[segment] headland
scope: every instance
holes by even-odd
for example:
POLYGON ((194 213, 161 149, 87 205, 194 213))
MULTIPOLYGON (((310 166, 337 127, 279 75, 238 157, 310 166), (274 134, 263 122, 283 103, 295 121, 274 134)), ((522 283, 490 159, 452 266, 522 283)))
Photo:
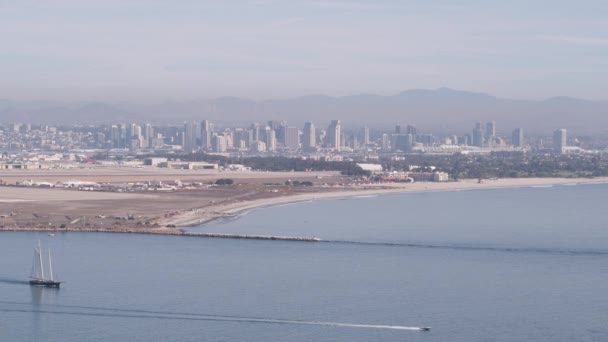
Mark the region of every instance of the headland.
MULTIPOLYGON (((477 190, 501 188, 542 187, 557 185, 606 183, 608 178, 517 178, 476 180, 472 179, 444 182, 392 183, 357 182, 336 172, 233 172, 177 170, 158 172, 154 169, 128 169, 123 168, 97 170, 86 172, 82 170, 53 170, 4 173, 0 176, 7 185, 0 187, 0 231, 36 231, 101 232, 188 235, 180 228, 199 225, 221 218, 234 217, 253 209, 295 202, 320 200, 334 198, 416 192, 477 190), (10 184, 25 178, 38 181, 57 182, 79 179, 86 176, 88 181, 115 183, 134 183, 145 179, 164 180, 177 180, 201 185, 165 191, 138 191, 118 192, 36 187, 18 187, 10 184), (213 185, 214 181, 223 178, 234 179, 233 185, 213 185), (314 186, 289 186, 296 182, 312 182, 314 186)), ((230 237, 209 233, 209 237, 230 237)))

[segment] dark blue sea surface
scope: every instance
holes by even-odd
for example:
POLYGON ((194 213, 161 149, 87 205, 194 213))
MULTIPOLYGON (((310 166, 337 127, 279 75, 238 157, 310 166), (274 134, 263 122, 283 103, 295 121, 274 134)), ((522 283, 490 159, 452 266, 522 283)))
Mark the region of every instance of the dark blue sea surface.
POLYGON ((215 222, 193 230, 212 232, 319 237, 323 243, 216 239, 190 237, 83 233, 57 234, 53 237, 35 233, 0 233, 0 341, 432 341, 608 341, 608 209, 608 185, 579 185, 534 188, 418 193, 315 201, 254 210, 237 219, 215 222), (37 239, 53 248, 56 273, 66 282, 61 289, 33 288, 26 283, 37 239), (431 332, 372 327, 350 325, 415 327, 432 326, 431 332))

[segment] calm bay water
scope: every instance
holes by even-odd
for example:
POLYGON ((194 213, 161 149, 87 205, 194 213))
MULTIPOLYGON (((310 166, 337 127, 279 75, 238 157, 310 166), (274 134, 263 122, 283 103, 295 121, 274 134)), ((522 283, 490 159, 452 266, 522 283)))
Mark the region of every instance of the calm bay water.
POLYGON ((314 243, 209 239, 167 236, 100 234, 69 234, 0 233, 0 341, 202 341, 608 341, 608 296, 604 295, 608 278, 608 184, 533 188, 406 194, 309 202, 255 210, 238 219, 214 223, 196 229, 201 231, 318 237, 328 242, 314 243), (66 282, 60 290, 32 288, 26 283, 37 238, 50 245, 55 253, 56 271, 66 282), (334 322, 394 326, 432 326, 434 330, 427 332, 318 324, 334 322))

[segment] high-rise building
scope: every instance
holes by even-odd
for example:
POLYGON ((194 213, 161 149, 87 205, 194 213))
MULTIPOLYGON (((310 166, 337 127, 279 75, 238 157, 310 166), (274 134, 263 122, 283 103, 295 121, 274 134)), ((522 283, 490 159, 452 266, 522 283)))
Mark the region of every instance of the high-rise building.
POLYGON ((136 124, 130 124, 129 127, 129 139, 127 140, 135 140, 142 136, 142 131, 141 126, 140 126, 136 124))
POLYGON ((202 120, 201 123, 201 146, 203 150, 207 150, 211 149, 211 140, 212 136, 211 125, 209 120, 202 120))
POLYGON ((426 145, 432 145, 435 143, 436 139, 434 135, 429 133, 425 134, 421 134, 419 138, 420 142, 426 145))
POLYGON ((390 143, 389 135, 385 133, 386 134, 382 134, 382 150, 386 152, 386 151, 390 151, 391 148, 390 143))
POLYGON ((285 131, 285 127, 287 126, 287 122, 286 121, 278 120, 272 120, 268 122, 268 127, 269 125, 271 129, 275 131, 275 136, 278 141, 284 143, 285 131))
POLYGON ((120 133, 118 125, 112 125, 110 129, 110 144, 112 148, 117 148, 119 143, 120 137, 120 133))
POLYGON ((401 126, 400 124, 396 124, 395 127, 394 135, 395 134, 401 134, 402 132, 401 126))
POLYGON ((314 124, 311 122, 306 122, 304 126, 302 140, 303 149, 308 150, 314 149, 316 146, 316 132, 314 124))
POLYGON ((294 150, 299 149, 300 145, 299 140, 299 129, 296 127, 286 127, 285 132, 285 146, 286 148, 294 150))
POLYGON ((227 149, 233 148, 234 147, 235 137, 234 131, 225 131, 222 133, 225 138, 226 142, 226 145, 227 149))
POLYGON ((356 134, 353 134, 352 133, 350 141, 351 140, 350 144, 353 149, 358 149, 360 147, 359 140, 356 134))
POLYGON ((255 141, 250 147, 250 151, 253 152, 262 152, 266 151, 266 144, 262 141, 255 141))
POLYGON ((512 134, 512 144, 514 147, 518 147, 520 148, 524 146, 524 135, 523 130, 522 128, 518 128, 514 130, 512 134))
POLYGON ((340 120, 332 120, 328 128, 327 133, 327 147, 331 148, 337 151, 341 151, 341 127, 340 120))
POLYGON ((496 136, 496 126, 495 121, 490 121, 486 123, 485 138, 486 144, 490 145, 493 144, 494 140, 496 136))
POLYGON ((234 147, 241 149, 248 149, 251 144, 251 130, 238 129, 234 131, 234 147))
POLYGON ((127 138, 126 145, 131 151, 135 151, 140 149, 143 145, 143 138, 142 133, 141 126, 134 124, 129 124, 127 131, 127 138))
POLYGON ((269 127, 267 127, 265 133, 265 139, 266 147, 267 151, 271 151, 271 152, 276 150, 276 138, 275 131, 269 127))
POLYGON ((411 134, 395 134, 393 135, 392 136, 392 149, 404 152, 410 152, 412 151, 413 143, 413 138, 411 134))
POLYGON ((192 153, 194 151, 196 144, 196 134, 195 130, 196 124, 195 122, 189 121, 184 124, 183 143, 183 147, 184 151, 188 153, 192 153))
POLYGON ((555 153, 560 153, 560 154, 565 152, 567 144, 567 130, 565 129, 557 129, 553 134, 553 148, 555 153))
POLYGON ((227 140, 225 136, 223 135, 214 135, 212 140, 213 150, 214 152, 219 153, 226 152, 227 146, 227 140))
POLYGON ((415 126, 411 125, 407 125, 405 134, 411 134, 412 136, 413 142, 417 142, 418 138, 417 140, 418 134, 419 136, 418 130, 415 126))
POLYGON ((17 123, 10 123, 9 126, 8 130, 11 132, 19 132, 20 130, 21 124, 17 123))
POLYGON ((127 147, 127 129, 126 125, 120 124, 115 125, 111 125, 110 132, 111 148, 123 148, 127 147))
POLYGON ((478 147, 484 147, 484 130, 483 130, 481 122, 478 122, 473 130, 472 141, 472 145, 478 147))
POLYGON ((365 126, 362 129, 362 143, 365 145, 369 145, 370 143, 370 136, 369 127, 365 126))
POLYGON ((251 125, 250 132, 251 132, 250 136, 251 140, 250 143, 261 140, 260 137, 260 128, 258 123, 254 123, 251 125))
POLYGON ((142 132, 144 140, 144 147, 150 147, 152 146, 151 141, 153 137, 154 139, 154 132, 153 127, 151 124, 147 123, 143 125, 143 132, 142 132))

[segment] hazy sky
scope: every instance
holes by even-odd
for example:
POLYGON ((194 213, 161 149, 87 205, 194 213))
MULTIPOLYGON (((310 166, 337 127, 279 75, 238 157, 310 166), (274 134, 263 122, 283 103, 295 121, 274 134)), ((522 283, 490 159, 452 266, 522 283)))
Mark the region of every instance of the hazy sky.
POLYGON ((256 99, 279 98, 316 93, 343 95, 365 92, 391 95, 405 89, 446 87, 487 92, 501 97, 536 98, 562 95, 608 100, 608 1, 515 0, 507 1, 467 0, 375 1, 338 0, 334 1, 258 0, 240 1, 168 0, 0 0, 0 98, 76 100, 91 99, 148 100, 203 98, 230 95, 256 99))

